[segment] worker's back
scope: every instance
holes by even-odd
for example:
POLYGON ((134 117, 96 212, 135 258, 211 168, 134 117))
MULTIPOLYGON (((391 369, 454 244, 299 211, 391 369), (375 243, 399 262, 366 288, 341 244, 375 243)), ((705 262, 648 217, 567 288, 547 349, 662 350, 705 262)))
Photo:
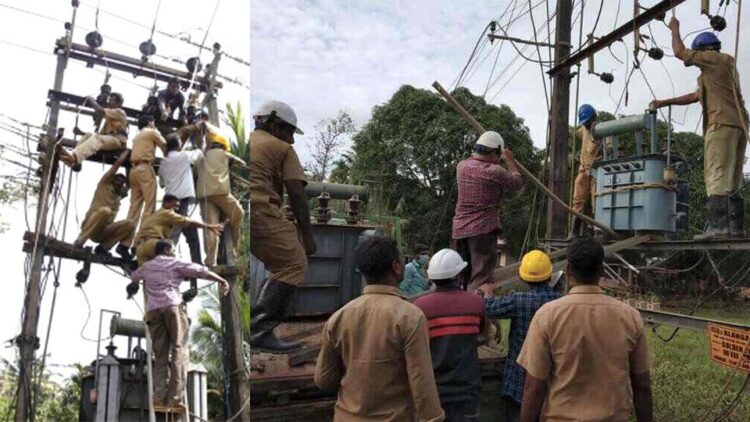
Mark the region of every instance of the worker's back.
POLYGON ((635 309, 615 299, 606 296, 597 285, 581 285, 573 288, 567 296, 547 303, 540 308, 535 315, 517 362, 534 378, 547 380, 549 389, 542 413, 549 420, 623 421, 628 420, 632 403, 630 375, 648 371, 649 359, 643 321, 635 309))
MULTIPOLYGON (((395 286, 368 285, 363 295, 350 302, 331 316, 323 331, 324 345, 320 355, 329 356, 332 348, 339 357, 345 372, 341 380, 335 411, 335 421, 413 421, 418 407, 413 398, 429 396, 427 391, 411 391, 409 373, 418 373, 413 366, 417 360, 427 359, 427 376, 431 377, 432 373, 429 367, 426 344, 424 350, 414 347, 426 326, 425 316, 420 309, 406 301, 395 286)), ((328 380, 327 371, 316 371, 316 383, 327 388, 338 379, 328 380)), ((319 356, 318 368, 327 367, 319 356)))
POLYGON ((481 385, 477 347, 484 315, 484 304, 481 298, 477 295, 461 290, 456 286, 440 287, 435 291, 421 296, 414 301, 414 305, 423 310, 428 322, 432 361, 441 404, 457 402, 474 402, 478 408, 480 399, 481 385))
POLYGON ((256 130, 251 133, 249 142, 250 154, 252 158, 252 164, 250 170, 250 182, 251 202, 252 206, 273 204, 280 208, 284 189, 284 180, 305 180, 299 159, 292 145, 278 138, 263 130, 256 130))
POLYGON ((210 149, 205 152, 204 156, 196 161, 195 168, 197 176, 196 186, 196 197, 199 198, 216 195, 226 195, 231 193, 229 175, 229 159, 227 153, 224 149, 215 147, 210 149))

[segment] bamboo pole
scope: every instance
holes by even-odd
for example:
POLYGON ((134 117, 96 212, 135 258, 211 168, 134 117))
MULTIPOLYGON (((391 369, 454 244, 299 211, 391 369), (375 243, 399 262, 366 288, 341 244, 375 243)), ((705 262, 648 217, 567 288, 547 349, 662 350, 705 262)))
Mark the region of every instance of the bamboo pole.
MULTIPOLYGON (((597 221, 592 218, 574 210, 552 192, 539 180, 518 161, 514 159, 514 163, 524 176, 530 179, 536 187, 542 190, 546 195, 566 209, 570 213, 584 221, 592 225, 601 229, 615 239, 621 237, 608 226, 597 221)), ((470 114, 441 86, 439 82, 435 81, 432 85, 438 92, 480 135, 486 131, 482 125, 470 114)))

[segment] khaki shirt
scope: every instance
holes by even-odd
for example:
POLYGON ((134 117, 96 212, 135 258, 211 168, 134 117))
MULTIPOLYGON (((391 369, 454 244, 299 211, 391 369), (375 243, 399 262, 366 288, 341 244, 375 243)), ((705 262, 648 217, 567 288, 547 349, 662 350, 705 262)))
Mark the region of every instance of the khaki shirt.
POLYGON ((600 152, 600 145, 594 138, 590 130, 584 126, 580 126, 576 132, 576 138, 581 140, 580 161, 579 171, 589 172, 595 160, 599 158, 600 152))
POLYGON ((205 124, 206 130, 206 136, 208 147, 212 143, 218 143, 227 146, 228 149, 230 145, 229 140, 221 134, 219 128, 218 128, 209 122, 201 122, 183 126, 177 130, 177 135, 183 143, 191 137, 194 137, 196 147, 200 149, 204 148, 203 138, 196 135, 201 135, 201 126, 205 124))
POLYGON ((173 227, 178 226, 184 227, 191 223, 191 219, 176 212, 165 208, 161 208, 152 214, 143 221, 138 236, 137 243, 143 240, 150 239, 168 239, 171 235, 173 227))
POLYGON ((284 182, 290 180, 298 180, 306 183, 302 166, 292 145, 285 142, 262 130, 256 130, 251 133, 249 141, 251 162, 250 171, 251 206, 272 204, 281 208, 284 189, 284 182))
POLYGON ((743 128, 748 120, 748 115, 741 92, 735 61, 732 56, 715 51, 699 51, 686 49, 684 61, 685 66, 696 66, 702 71, 698 79, 698 92, 703 111, 703 127, 705 133, 708 126, 721 124, 743 128))
POLYGON ((325 391, 339 389, 335 412, 334 421, 388 421, 396 422, 419 421, 442 421, 444 417, 439 401, 431 360, 426 318, 421 310, 407 301, 396 286, 368 285, 360 297, 350 302, 331 316, 323 328, 322 347, 318 357, 315 373, 315 384, 325 391))
POLYGON ((118 212, 122 198, 119 193, 115 191, 113 183, 114 183, 115 174, 105 174, 97 185, 89 210, 87 212, 85 219, 89 218, 90 214, 100 208, 105 207, 109 208, 112 212, 110 220, 108 224, 113 222, 118 212))
POLYGON ((133 140, 133 147, 130 156, 130 163, 141 162, 153 162, 156 147, 159 147, 166 156, 166 141, 162 136, 160 132, 156 129, 146 127, 141 130, 133 140))
POLYGON ((613 298, 607 297, 597 285, 573 287, 567 296, 543 305, 534 316, 517 362, 532 376, 548 382, 548 392, 542 411, 542 421, 628 421, 632 407, 632 396, 630 375, 650 371, 650 356, 642 318, 637 310, 613 298))
POLYGON ((128 122, 126 113, 122 109, 104 108, 104 123, 100 132, 102 134, 109 134, 127 137, 129 124, 128 122))
POLYGON ((219 148, 213 148, 206 151, 195 163, 195 171, 197 176, 196 189, 196 194, 197 198, 204 198, 208 196, 219 195, 227 195, 231 193, 230 182, 230 160, 236 160, 242 163, 241 159, 219 148))

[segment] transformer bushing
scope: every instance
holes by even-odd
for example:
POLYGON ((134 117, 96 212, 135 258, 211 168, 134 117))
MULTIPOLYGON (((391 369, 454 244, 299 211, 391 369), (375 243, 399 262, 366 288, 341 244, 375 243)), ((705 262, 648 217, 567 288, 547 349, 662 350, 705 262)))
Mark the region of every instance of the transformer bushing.
POLYGON ((331 209, 329 208, 329 204, 331 197, 327 191, 323 191, 317 198, 319 206, 315 209, 315 213, 316 221, 322 224, 326 224, 330 221, 331 217, 331 209))
POLYGON ((347 212, 348 214, 346 219, 347 223, 352 225, 357 224, 360 219, 361 205, 362 202, 357 194, 354 194, 348 201, 348 205, 347 212))

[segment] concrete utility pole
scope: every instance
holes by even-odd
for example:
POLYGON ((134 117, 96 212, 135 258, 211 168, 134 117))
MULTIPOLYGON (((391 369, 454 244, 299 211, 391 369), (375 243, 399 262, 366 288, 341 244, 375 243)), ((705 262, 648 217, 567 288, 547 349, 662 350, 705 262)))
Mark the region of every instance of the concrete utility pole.
MULTIPOLYGON (((568 156, 570 85, 570 75, 569 68, 567 67, 553 75, 553 82, 550 113, 550 173, 548 187, 557 197, 567 198, 568 162, 568 156)), ((573 0, 558 0, 557 4, 555 52, 555 64, 559 64, 563 60, 570 55, 571 30, 571 24, 573 8, 573 0)), ((567 229, 567 212, 564 207, 549 198, 547 210, 547 239, 560 239, 566 237, 567 229)))
MULTIPOLYGON (((240 308, 239 291, 244 288, 237 280, 236 274, 224 275, 231 287, 229 295, 220 297, 222 328, 222 358, 225 378, 228 418, 240 413, 235 420, 250 421, 249 397, 250 393, 249 372, 246 366, 244 350, 244 331, 242 313, 240 308)), ((219 46, 214 44, 214 58, 206 75, 208 88, 204 102, 208 112, 210 121, 218 126, 219 122, 217 101, 215 93, 216 85, 216 79, 221 53, 219 46)), ((239 243, 240 239, 232 239, 228 230, 224 230, 220 239, 218 255, 219 264, 225 265, 232 269, 235 265, 233 253, 232 240, 239 243)))
MULTIPOLYGON (((51 100, 46 138, 39 145, 39 149, 45 158, 41 165, 42 171, 35 225, 35 239, 31 256, 31 266, 25 294, 22 333, 16 337, 15 342, 19 349, 19 373, 16 394, 15 421, 34 421, 35 415, 32 406, 33 377, 34 369, 35 351, 39 346, 39 341, 37 333, 41 301, 41 287, 42 267, 44 256, 44 243, 37 241, 46 235, 49 197, 58 167, 55 158, 57 135, 57 129, 60 106, 59 101, 51 100)), ((63 80, 68 59, 66 50, 58 46, 56 50, 57 60, 54 89, 58 91, 62 90, 63 80)))

